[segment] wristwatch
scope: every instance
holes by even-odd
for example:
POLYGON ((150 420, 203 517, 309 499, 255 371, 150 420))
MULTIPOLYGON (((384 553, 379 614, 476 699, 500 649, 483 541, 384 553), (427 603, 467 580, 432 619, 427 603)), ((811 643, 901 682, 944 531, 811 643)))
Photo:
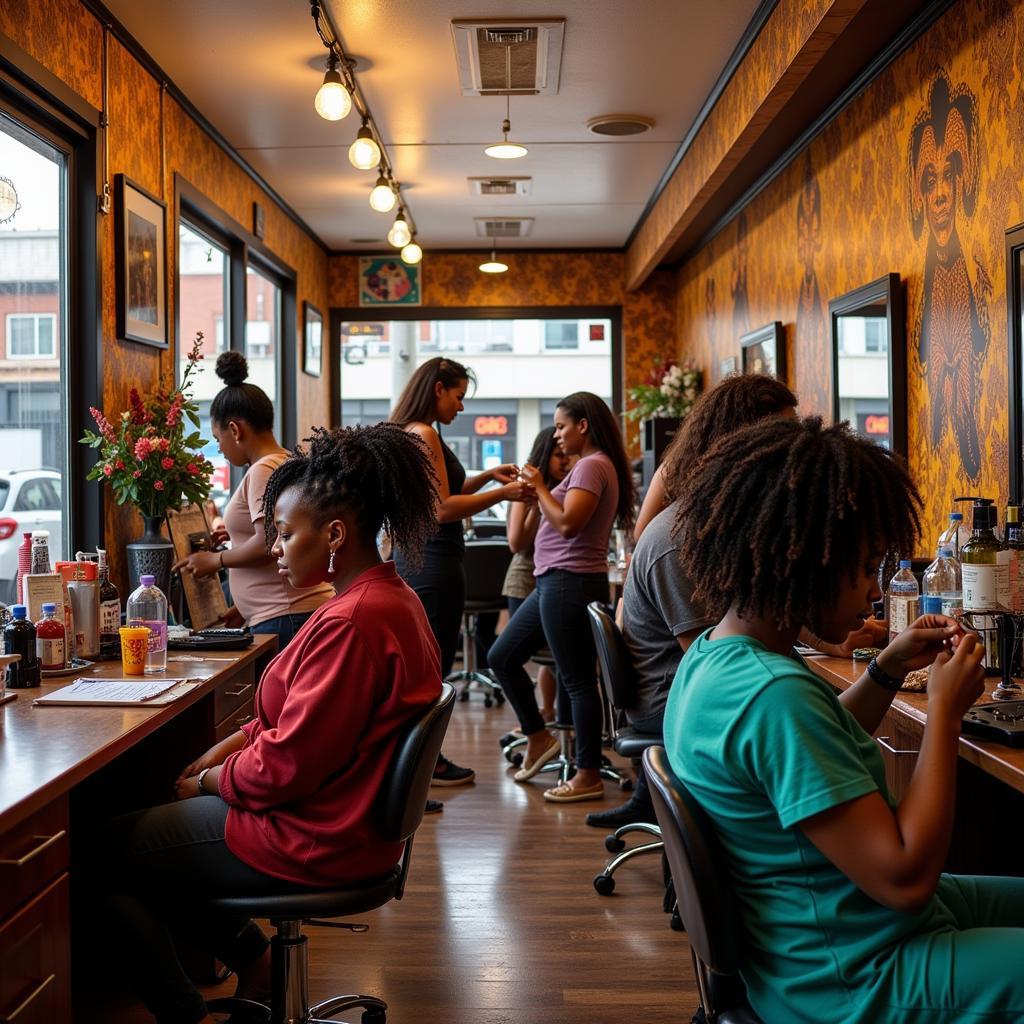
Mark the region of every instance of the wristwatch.
POLYGON ((872 658, 867 665, 867 673, 874 682, 885 689, 891 692, 897 692, 903 687, 903 680, 890 675, 883 670, 878 663, 877 658, 872 658))
POLYGON ((200 771, 197 777, 197 791, 199 795, 209 795, 204 792, 203 784, 206 775, 210 770, 209 766, 200 771))

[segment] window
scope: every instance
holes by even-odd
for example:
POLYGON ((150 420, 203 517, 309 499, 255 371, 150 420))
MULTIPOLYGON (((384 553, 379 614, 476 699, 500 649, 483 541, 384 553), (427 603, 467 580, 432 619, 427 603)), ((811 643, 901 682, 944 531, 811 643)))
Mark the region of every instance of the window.
POLYGON ((8 357, 12 359, 56 359, 56 316, 52 313, 41 314, 8 314, 6 336, 8 357))
POLYGON ((544 346, 546 350, 578 349, 579 344, 579 322, 575 320, 569 321, 561 321, 553 320, 544 322, 544 346))
POLYGON ((887 323, 885 319, 877 318, 870 318, 865 320, 865 353, 885 353, 887 349, 887 323))
POLYGON ((246 315, 244 349, 249 368, 249 381, 261 387, 272 401, 276 401, 278 394, 279 363, 282 297, 279 285, 266 274, 250 265, 246 273, 246 315))
MULTIPOLYGON (((17 192, 20 205, 11 220, 0 226, 0 313, 3 317, 5 349, 0 358, 0 473, 4 476, 16 510, 29 513, 22 521, 50 531, 50 555, 56 562, 67 549, 69 513, 61 495, 67 491, 58 487, 70 461, 69 416, 70 392, 67 365, 68 200, 70 146, 66 148, 28 120, 0 114, 0 165, 17 192), (48 467, 45 475, 20 472, 48 467)), ((14 595, 18 533, 0 541, 0 601, 10 601, 14 595)))

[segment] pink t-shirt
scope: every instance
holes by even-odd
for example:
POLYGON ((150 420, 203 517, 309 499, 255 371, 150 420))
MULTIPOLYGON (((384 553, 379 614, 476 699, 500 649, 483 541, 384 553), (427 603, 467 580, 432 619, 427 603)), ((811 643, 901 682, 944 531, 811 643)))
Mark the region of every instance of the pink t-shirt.
MULTIPOLYGON (((229 583, 234 604, 250 627, 272 618, 314 610, 335 596, 334 589, 326 583, 312 588, 299 590, 291 586, 287 579, 279 575, 276 562, 272 559, 256 566, 229 568, 229 583)), ((266 456, 252 464, 228 503, 224 513, 224 522, 233 546, 239 546, 258 532, 262 538, 264 520, 262 502, 267 483, 273 471, 289 457, 286 451, 266 456)))
POLYGON ((562 537, 544 518, 539 527, 534 548, 534 574, 539 575, 551 569, 560 569, 578 573, 606 573, 609 541, 619 499, 618 479, 611 459, 602 451, 581 458, 561 483, 550 493, 562 505, 569 490, 580 489, 598 495, 598 503, 589 520, 573 538, 562 537))

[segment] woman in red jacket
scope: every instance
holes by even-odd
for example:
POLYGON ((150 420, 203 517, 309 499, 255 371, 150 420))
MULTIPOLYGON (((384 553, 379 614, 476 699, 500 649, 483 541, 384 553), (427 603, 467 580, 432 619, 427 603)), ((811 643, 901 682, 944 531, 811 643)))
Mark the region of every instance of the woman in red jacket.
POLYGON ((419 552, 434 528, 434 485, 425 446, 399 427, 383 424, 374 427, 315 432, 310 444, 276 469, 268 481, 264 502, 266 538, 282 574, 297 589, 330 582, 337 595, 317 609, 266 670, 256 697, 256 718, 184 769, 176 784, 178 802, 123 816, 107 827, 95 858, 107 900, 103 916, 132 962, 126 974, 137 981, 143 1001, 161 1024, 194 1024, 211 1020, 202 998, 184 972, 175 953, 173 935, 177 930, 208 950, 239 975, 239 996, 262 999, 270 986, 267 938, 253 921, 204 918, 200 909, 207 897, 279 892, 291 885, 328 887, 384 873, 400 860, 402 847, 383 840, 374 830, 372 808, 402 725, 432 702, 440 692, 439 652, 420 600, 377 553, 376 536, 384 527, 405 552, 419 552))

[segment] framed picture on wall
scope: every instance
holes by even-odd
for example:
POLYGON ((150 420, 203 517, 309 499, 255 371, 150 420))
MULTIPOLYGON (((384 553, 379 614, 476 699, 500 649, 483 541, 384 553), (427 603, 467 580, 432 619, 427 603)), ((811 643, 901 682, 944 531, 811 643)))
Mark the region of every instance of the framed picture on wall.
POLYGON ((719 371, 719 378, 724 379, 737 371, 737 357, 733 355, 720 360, 719 371))
POLYGON ((166 204, 121 173, 115 176, 115 239, 117 336, 122 339, 140 342, 167 349, 166 250, 166 204))
POLYGON ((307 374, 314 377, 320 377, 322 368, 322 346, 323 320, 321 312, 308 301, 303 303, 303 371, 307 374))
POLYGON ((786 381, 785 348, 785 337, 782 322, 776 321, 744 335, 740 338, 742 373, 761 373, 786 381))
POLYGON ((418 306, 422 304, 421 291, 422 264, 407 265, 396 255, 380 256, 361 256, 359 262, 359 306, 418 306))

